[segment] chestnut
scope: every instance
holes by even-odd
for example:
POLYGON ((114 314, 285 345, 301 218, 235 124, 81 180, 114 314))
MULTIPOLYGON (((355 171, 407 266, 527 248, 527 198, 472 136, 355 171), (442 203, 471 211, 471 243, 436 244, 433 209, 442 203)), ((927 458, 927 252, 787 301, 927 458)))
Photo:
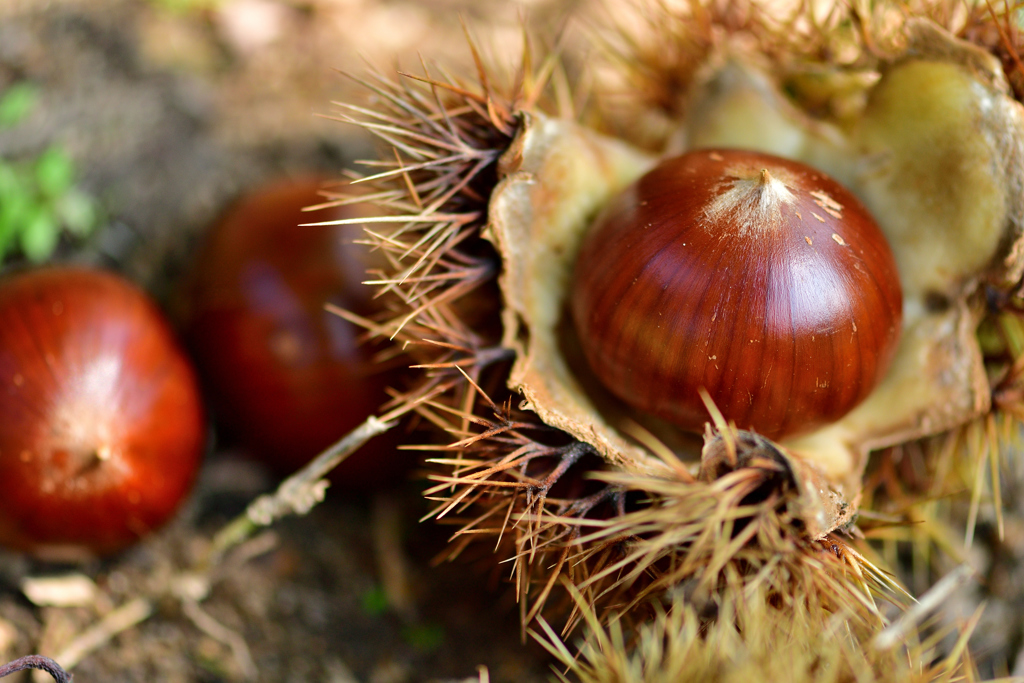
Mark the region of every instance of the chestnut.
POLYGON ((664 160, 607 205, 584 239, 575 268, 571 298, 571 315, 589 366, 604 386, 629 405, 689 430, 701 430, 709 415, 699 392, 704 388, 727 419, 776 440, 807 432, 842 417, 868 395, 886 372, 896 348, 902 320, 902 293, 894 258, 885 238, 862 203, 834 179, 801 163, 756 152, 707 148, 664 160))
POLYGON ((0 284, 0 477, 0 544, 58 560, 113 552, 132 543, 169 519, 189 491, 199 466, 205 442, 205 420, 197 378, 162 313, 145 293, 116 275, 95 270, 52 267, 6 277, 0 284))
MULTIPOLYGON (((206 236, 185 289, 182 324, 221 432, 226 438, 282 475, 291 473, 356 426, 387 400, 387 375, 372 359, 374 347, 359 342, 363 330, 324 308, 329 303, 368 317, 377 309, 373 288, 364 284, 371 264, 369 250, 352 243, 363 234, 357 225, 302 225, 358 216, 354 207, 311 212, 302 209, 326 201, 319 193, 325 181, 312 177, 272 182, 245 195, 226 211, 206 236)), ((360 487, 371 481, 381 481, 393 468, 393 455, 375 442, 355 453, 340 467, 346 475, 334 481, 360 487)))

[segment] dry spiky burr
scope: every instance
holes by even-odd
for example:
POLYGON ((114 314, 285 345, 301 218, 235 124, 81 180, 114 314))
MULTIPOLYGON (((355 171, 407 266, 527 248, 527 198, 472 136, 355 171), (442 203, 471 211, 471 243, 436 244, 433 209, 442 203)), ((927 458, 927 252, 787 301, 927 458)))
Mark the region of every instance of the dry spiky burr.
MULTIPOLYGON (((596 636, 575 673, 586 680, 631 680, 615 668, 680 666, 703 632, 707 645, 747 637, 753 656, 766 655, 753 620, 790 619, 794 637, 827 649, 836 623, 845 624, 835 665, 794 666, 794 680, 841 680, 854 673, 882 680, 928 679, 965 665, 962 656, 929 665, 935 641, 912 644, 913 624, 890 628, 874 596, 901 601, 901 588, 864 556, 856 522, 865 494, 863 479, 870 451, 914 445, 974 464, 1000 451, 999 423, 1012 432, 1022 411, 1019 310, 1024 220, 1024 75, 1015 10, 930 1, 897 11, 884 5, 817 12, 806 2, 781 19, 755 3, 644 3, 626 28, 608 38, 609 61, 627 65, 594 85, 589 101, 616 103, 557 118, 546 104, 545 77, 561 68, 553 59, 534 65, 527 55, 521 75, 508 90, 498 87, 478 56, 475 82, 427 68, 421 76, 371 77, 372 106, 345 106, 341 118, 359 123, 393 147, 364 182, 382 214, 368 221, 367 240, 390 264, 372 280, 396 301, 390 318, 370 321, 339 312, 400 343, 419 376, 415 389, 396 396, 391 409, 412 410, 450 436, 433 463, 434 518, 457 525, 451 556, 485 538, 512 567, 525 625, 560 612, 567 631, 584 619, 596 636), (902 291, 902 330, 890 369, 854 409, 780 443, 733 425, 707 400, 709 426, 702 441, 627 405, 603 389, 582 357, 566 310, 577 253, 596 215, 662 158, 700 148, 744 149, 798 162, 835 179, 865 205, 891 246, 902 291), (649 620, 631 665, 620 624, 649 620), (960 435, 981 429, 985 447, 961 448, 960 435), (906 651, 891 656, 893 637, 906 651)), ((941 479, 910 476, 893 487, 923 498, 942 488, 941 479)), ((842 214, 844 207, 830 194, 815 197, 823 214, 842 214)), ((555 652, 567 654, 542 620, 555 652)))

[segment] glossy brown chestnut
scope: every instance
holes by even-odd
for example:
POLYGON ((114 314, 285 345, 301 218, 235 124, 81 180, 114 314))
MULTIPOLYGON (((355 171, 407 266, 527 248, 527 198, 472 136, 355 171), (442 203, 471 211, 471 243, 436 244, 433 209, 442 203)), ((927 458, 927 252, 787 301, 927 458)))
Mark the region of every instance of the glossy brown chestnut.
MULTIPOLYGON (((213 226, 201 251, 187 289, 183 326, 224 435, 283 475, 292 472, 364 420, 386 401, 386 377, 371 359, 375 349, 358 341, 363 330, 323 308, 328 302, 365 316, 376 310, 373 288, 364 284, 370 262, 367 250, 352 242, 362 234, 359 226, 299 226, 355 216, 353 208, 303 213, 302 208, 324 202, 319 178, 275 182, 242 198, 213 226)), ((361 487, 393 470, 393 451, 373 442, 348 458, 334 482, 361 487)))
POLYGON ((113 274, 85 269, 47 268, 5 278, 0 288, 0 544, 55 558, 110 553, 130 544, 171 517, 191 487, 201 459, 205 438, 204 416, 197 379, 161 312, 142 291, 113 274))
POLYGON ((736 150, 701 150, 666 160, 638 180, 605 209, 585 239, 575 269, 571 306, 575 326, 590 367, 603 384, 628 404, 690 430, 701 430, 709 417, 698 391, 704 387, 728 420, 777 440, 838 420, 866 397, 887 370, 898 340, 902 317, 902 295, 892 251, 866 208, 835 180, 803 164, 763 154, 736 150))

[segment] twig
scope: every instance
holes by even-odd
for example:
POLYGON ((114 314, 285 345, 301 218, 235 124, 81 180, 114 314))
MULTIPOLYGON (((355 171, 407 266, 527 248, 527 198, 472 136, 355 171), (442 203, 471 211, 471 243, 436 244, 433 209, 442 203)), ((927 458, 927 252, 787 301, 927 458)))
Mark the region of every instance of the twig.
POLYGON ((27 669, 36 669, 45 671, 50 674, 57 683, 71 683, 73 676, 67 672, 56 662, 52 659, 39 655, 27 655, 2 666, 0 666, 0 678, 4 677, 10 674, 27 669))
POLYGON ((136 598, 109 613, 93 626, 83 632, 53 658, 70 670, 91 653, 104 645, 117 635, 146 620, 153 612, 153 603, 145 598, 136 598))
POLYGON ((389 430, 394 424, 371 415, 365 422, 318 456, 301 470, 284 481, 273 494, 261 496, 252 502, 245 511, 220 531, 214 539, 209 561, 211 565, 216 564, 224 552, 246 539, 259 528, 264 527, 289 514, 305 515, 316 505, 323 500, 328 482, 322 478, 341 462, 370 439, 389 430))
POLYGON ((192 622, 195 626, 212 638, 228 646, 241 669, 245 680, 255 680, 258 676, 258 670, 244 639, 240 634, 220 623, 202 609, 196 601, 187 599, 182 602, 184 613, 192 622))

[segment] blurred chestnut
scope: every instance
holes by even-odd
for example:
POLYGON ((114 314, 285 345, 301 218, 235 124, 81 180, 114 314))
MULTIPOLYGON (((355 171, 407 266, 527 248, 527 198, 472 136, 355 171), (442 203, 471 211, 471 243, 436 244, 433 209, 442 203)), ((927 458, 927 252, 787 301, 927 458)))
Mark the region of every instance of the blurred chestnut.
POLYGON ((700 430, 709 417, 698 391, 704 387, 727 419, 777 440, 838 420, 869 394, 889 367, 898 340, 902 317, 902 294, 894 259, 886 240, 864 206, 833 178, 800 163, 759 153, 734 150, 701 150, 666 160, 638 180, 605 209, 585 239, 575 269, 571 307, 575 326, 590 367, 603 384, 628 404, 690 430, 700 430))
POLYGON ((205 437, 204 417, 197 379, 163 315, 143 292, 113 274, 83 269, 48 268, 4 278, 0 283, 0 481, 0 543, 59 560, 121 549, 168 520, 188 492, 200 463, 205 437))
MULTIPOLYGON (((386 401, 387 375, 372 360, 374 348, 360 342, 361 329, 323 308, 327 302, 368 317, 376 308, 373 288, 363 284, 372 259, 368 250, 352 242, 363 234, 359 225, 299 227, 303 224, 357 216, 355 208, 303 212, 302 208, 324 202, 319 178, 275 182, 242 198, 212 228, 199 254, 187 287, 184 320, 185 336, 197 362, 219 424, 226 436, 282 474, 290 473, 351 430, 386 401)), ((372 442, 346 460, 334 482, 359 487, 394 474, 396 466, 393 444, 372 442)))

